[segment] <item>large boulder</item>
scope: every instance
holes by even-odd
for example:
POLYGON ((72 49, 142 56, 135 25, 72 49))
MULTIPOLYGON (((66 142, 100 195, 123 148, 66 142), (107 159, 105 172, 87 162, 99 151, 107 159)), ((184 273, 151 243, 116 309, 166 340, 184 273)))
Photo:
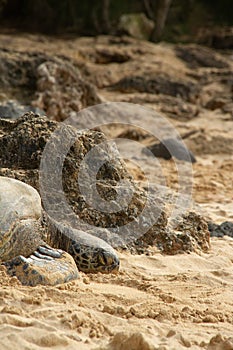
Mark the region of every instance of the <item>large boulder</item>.
POLYGON ((0 157, 0 174, 15 177, 35 186, 41 194, 44 207, 55 220, 86 231, 103 239, 115 247, 129 248, 131 251, 144 252, 149 245, 157 245, 161 251, 171 254, 184 251, 208 250, 209 244, 209 233, 207 225, 204 219, 195 213, 181 217, 175 228, 167 227, 168 212, 166 208, 166 203, 159 193, 148 195, 147 191, 137 186, 114 144, 101 148, 102 144, 106 142, 106 137, 100 131, 88 130, 80 131, 70 126, 51 121, 44 117, 37 116, 32 113, 28 113, 15 121, 0 120, 0 145, 3 151, 0 157), (94 151, 91 164, 83 162, 94 151), (81 171, 85 171, 80 184, 79 180, 81 171), (103 163, 96 173, 96 165, 103 163), (146 207, 147 215, 140 215, 146 207), (123 194, 122 200, 118 200, 118 194, 123 194), (39 183, 39 167, 41 178, 39 183), (112 210, 108 210, 111 205, 112 210), (99 152, 95 153, 96 148, 99 152))

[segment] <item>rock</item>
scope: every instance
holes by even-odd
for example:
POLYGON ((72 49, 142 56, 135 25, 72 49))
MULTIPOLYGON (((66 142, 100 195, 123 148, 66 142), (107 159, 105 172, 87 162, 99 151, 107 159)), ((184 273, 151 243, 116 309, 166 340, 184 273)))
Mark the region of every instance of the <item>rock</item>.
MULTIPOLYGON (((157 247, 165 254, 173 255, 182 253, 187 252, 199 252, 201 251, 208 252, 210 245, 210 235, 207 223, 205 219, 200 215, 193 211, 184 214, 178 219, 176 221, 171 229, 168 224, 167 229, 162 232, 157 236, 153 236, 152 230, 149 230, 142 238, 147 244, 151 246, 156 242, 157 247)), ((141 243, 140 241, 139 248, 140 248, 141 243)))
POLYGON ((172 157, 181 160, 194 163, 196 160, 192 152, 187 149, 182 142, 177 139, 173 138, 168 138, 170 139, 165 139, 160 142, 161 143, 156 143, 147 147, 147 148, 143 149, 143 152, 148 155, 151 155, 148 151, 152 152, 154 156, 166 159, 167 160, 171 159, 172 157))
POLYGON ((12 212, 12 208, 16 212, 19 219, 32 218, 38 220, 41 216, 41 200, 39 195, 37 191, 32 187, 22 182, 16 180, 12 178, 8 178, 0 177, 1 200, 0 203, 0 214, 1 214, 0 218, 1 222, 8 213, 8 209, 12 212))
POLYGON ((94 159, 90 166, 86 163, 85 176, 81 181, 82 191, 77 178, 80 182, 80 168, 85 157, 98 145, 106 141, 104 134, 93 130, 79 131, 70 126, 63 126, 62 142, 54 133, 61 124, 49 120, 45 117, 36 116, 32 113, 28 113, 15 121, 0 120, 0 146, 4 148, 0 160, 0 174, 19 178, 27 183, 33 183, 36 188, 41 191, 39 183, 39 174, 38 170, 45 145, 46 145, 48 161, 42 188, 48 189, 42 195, 44 204, 49 205, 50 209, 49 215, 59 222, 67 223, 103 239, 113 246, 126 248, 133 252, 144 252, 149 245, 156 245, 163 251, 169 254, 185 251, 191 251, 206 250, 209 243, 209 232, 204 223, 204 219, 195 214, 181 218, 184 229, 175 229, 170 230, 167 226, 167 213, 164 200, 157 194, 148 196, 146 191, 138 187, 127 170, 124 162, 120 159, 119 154, 114 144, 94 155, 94 159), (76 140, 67 154, 63 164, 62 157, 62 148, 70 137, 76 140), (102 199, 105 206, 111 204, 114 210, 105 211, 105 207, 93 205, 95 187, 98 192, 98 198, 97 205, 102 205, 102 199), (57 187, 58 180, 56 167, 60 164, 62 169, 62 175, 63 191, 57 187), (148 212, 146 218, 139 215, 147 204, 151 208, 148 212), (95 173, 95 165, 99 162, 103 162, 97 173, 95 173), (89 180, 92 176, 95 180, 95 186, 91 186, 89 180), (119 193, 124 193, 124 198, 120 197, 122 201, 117 202, 119 193), (72 208, 72 216, 67 208, 66 203, 72 208), (197 234, 198 226, 202 228, 200 232, 201 237, 197 234), (54 149, 58 152, 59 156, 54 156, 54 149), (51 156, 49 153, 47 147, 51 147, 51 156), (77 216, 81 219, 77 223, 77 216), (200 226, 200 219, 204 224, 200 226), (14 150, 18 148, 18 154, 14 150))
POLYGON ((208 29, 207 28, 200 30, 197 37, 197 41, 199 44, 206 45, 212 47, 216 49, 223 49, 232 50, 233 48, 233 27, 224 27, 222 26, 220 27, 208 29))
POLYGON ((206 67, 225 68, 229 68, 229 65, 223 56, 208 48, 193 44, 190 44, 186 45, 178 45, 175 49, 177 56, 181 59, 186 62, 187 66, 192 69, 199 67, 206 67))
POLYGON ((102 47, 104 48, 99 47, 101 48, 96 48, 95 61, 95 63, 100 64, 118 63, 122 63, 127 62, 131 59, 132 59, 132 54, 128 54, 130 53, 125 50, 122 50, 122 48, 117 48, 102 47))
POLYGON ((128 102, 136 104, 145 104, 147 103, 151 104, 156 105, 156 110, 161 112, 168 117, 180 121, 189 121, 199 116, 200 110, 201 110, 196 104, 185 101, 180 97, 171 96, 167 95, 159 94, 157 95, 149 93, 134 92, 134 93, 125 94, 121 94, 120 101, 123 102, 128 102))
POLYGON ((120 17, 119 22, 117 28, 120 33, 127 34, 135 38, 140 39, 148 40, 150 37, 154 27, 154 25, 153 21, 148 19, 145 15, 144 13, 135 13, 133 14, 124 14, 120 17))
POLYGON ((20 118, 15 121, 9 121, 4 119, 0 120, 0 128, 4 135, 0 139, 0 147, 1 151, 0 156, 0 166, 7 168, 36 169, 38 169, 43 150, 51 134, 55 129, 57 125, 56 122, 52 121, 47 118, 43 118, 44 123, 41 126, 41 117, 35 118, 32 123, 26 116, 31 114, 26 114, 24 118, 20 118))
POLYGON ((31 111, 35 113, 36 114, 44 114, 44 112, 40 109, 36 107, 28 105, 28 106, 21 105, 18 101, 10 100, 3 102, 0 103, 0 118, 13 119, 15 119, 19 117, 23 114, 31 111))
POLYGON ((228 113, 232 116, 230 117, 233 118, 233 102, 229 102, 223 106, 222 109, 223 113, 228 113))
POLYGON ((203 70, 197 79, 199 80, 201 87, 199 97, 200 104, 206 108, 212 110, 219 109, 226 113, 229 113, 233 115, 232 106, 232 92, 233 80, 232 69, 217 69, 213 69, 203 70))
MULTIPOLYGON (((100 212, 87 204, 76 180, 79 173, 79 168, 86 154, 95 146, 106 140, 102 133, 95 131, 78 132, 70 126, 65 132, 63 136, 65 141, 70 136, 77 137, 77 141, 68 154, 63 169, 64 188, 67 198, 75 213, 85 222, 98 228, 103 228, 108 227, 112 228, 124 225, 134 218, 137 222, 137 215, 142 210, 146 200, 146 196, 143 191, 135 187, 131 177, 127 171, 123 162, 119 159, 119 155, 115 149, 110 150, 116 156, 111 162, 107 162, 99 169, 97 181, 98 191, 105 200, 115 200, 117 193, 120 188, 116 185, 123 179, 129 181, 135 190, 135 194, 130 204, 126 210, 121 210, 113 215, 110 213, 100 212)), ((58 124, 43 117, 35 116, 33 113, 25 115, 14 122, 0 120, 0 128, 3 135, 0 139, 0 144, 3 150, 0 160, 0 166, 8 169, 7 174, 13 176, 19 176, 26 182, 31 183, 32 170, 39 168, 41 156, 46 143, 51 136, 58 124), (24 169, 24 179, 21 172, 16 173, 15 168, 19 168, 24 169), (19 153, 14 153, 17 147, 19 153), (11 173, 8 168, 14 168, 11 173)), ((46 185, 50 188, 49 199, 57 205, 60 196, 56 188, 54 188, 54 174, 48 178, 49 183, 46 185)), ((166 216, 162 209, 161 215, 162 221, 157 224, 157 231, 159 232, 159 225, 163 231, 166 224, 166 216)), ((36 177, 33 181, 39 191, 38 170, 32 174, 36 177)), ((89 183, 85 184, 86 177, 82 185, 90 192, 91 190, 89 183)), ((128 232, 129 238, 135 239, 132 232, 128 232)), ((105 157, 105 153, 101 153, 96 159, 105 157)), ((57 219, 62 221, 63 210, 57 219)), ((53 164, 56 159, 51 159, 49 164, 53 164)), ((101 235, 105 235, 105 231, 100 229, 101 235)), ((151 222, 155 213, 151 213, 151 222)), ((92 168, 86 170, 91 174, 92 168)), ((95 228, 95 232, 99 234, 98 229, 95 228)), ((3 170, 2 175, 7 173, 3 170)), ((59 147, 58 143, 55 147, 59 147)), ((55 212, 56 215, 57 206, 55 212)))
POLYGON ((128 130, 122 131, 119 135, 118 133, 117 138, 124 138, 132 140, 139 141, 146 139, 149 135, 149 134, 144 131, 143 130, 131 127, 132 128, 126 129, 128 130))
POLYGON ((68 59, 55 56, 51 56, 36 52, 32 53, 20 52, 4 49, 0 49, 0 92, 7 92, 10 97, 12 93, 22 105, 33 105, 33 107, 44 111, 51 118, 59 120, 63 120, 67 118, 71 112, 76 112, 83 108, 101 102, 97 94, 94 86, 83 79, 79 69, 68 59))
POLYGON ((180 97, 187 101, 191 101, 196 95, 198 91, 198 87, 189 79, 181 80, 182 79, 177 80, 165 74, 158 73, 155 77, 143 76, 129 76, 122 79, 112 85, 108 86, 108 89, 127 93, 136 92, 155 94, 162 94, 176 97, 180 97))
POLYGON ((176 120, 183 121, 189 121, 199 116, 200 108, 196 105, 194 103, 190 103, 186 101, 184 102, 181 97, 169 96, 160 96, 159 100, 160 98, 158 109, 163 113, 169 117, 176 120))
POLYGON ((101 102, 101 99, 98 97, 94 86, 82 79, 80 72, 71 62, 63 61, 59 62, 60 58, 57 62, 46 61, 37 67, 37 87, 36 98, 33 102, 33 105, 38 107, 46 111, 47 115, 59 121, 63 121, 70 116, 72 112, 77 112, 84 108, 101 102))
POLYGON ((167 244, 168 250, 164 252, 170 253, 176 252, 176 253, 184 251, 197 251, 195 252, 202 251, 207 252, 210 247, 210 234, 208 229, 208 225, 205 219, 199 214, 193 211, 191 211, 183 215, 179 222, 175 226, 176 237, 179 237, 174 242, 173 247, 167 244), (176 245, 178 241, 178 247, 176 245), (180 245, 180 250, 178 249, 180 245))
POLYGON ((210 232, 210 236, 213 237, 222 237, 225 235, 233 238, 233 222, 226 221, 218 225, 209 221, 208 226, 210 232))
POLYGON ((205 108, 209 109, 210 110, 215 110, 221 108, 222 108, 226 105, 228 101, 227 98, 225 101, 224 99, 220 97, 221 98, 215 97, 217 98, 212 98, 206 102, 205 108))
POLYGON ((208 132, 204 129, 203 129, 194 134, 189 138, 188 138, 186 142, 189 148, 191 148, 193 152, 197 155, 212 154, 221 154, 223 153, 228 154, 232 154, 233 150, 233 145, 231 141, 232 139, 231 135, 225 132, 223 133, 216 133, 212 130, 208 130, 208 132))
POLYGON ((29 102, 33 96, 36 89, 36 80, 37 82, 36 71, 37 67, 43 62, 49 60, 49 56, 38 52, 34 53, 28 53, 5 49, 0 48, 0 92, 6 93, 5 92, 11 93, 13 90, 15 98, 20 101, 25 101, 29 102))

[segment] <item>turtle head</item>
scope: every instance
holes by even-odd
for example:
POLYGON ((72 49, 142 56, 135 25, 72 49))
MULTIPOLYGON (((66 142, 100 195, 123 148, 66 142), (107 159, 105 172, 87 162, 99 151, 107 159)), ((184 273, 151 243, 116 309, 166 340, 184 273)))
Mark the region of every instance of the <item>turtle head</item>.
POLYGON ((118 257, 115 252, 111 247, 107 248, 97 247, 92 247, 83 245, 76 242, 72 242, 69 253, 73 256, 77 266, 79 270, 88 273, 95 273, 99 272, 106 273, 114 273, 118 271, 120 262, 118 257))
POLYGON ((97 270, 98 268, 100 272, 106 273, 110 273, 117 272, 119 269, 120 262, 116 254, 111 251, 104 250, 98 252, 96 256, 97 264, 97 270))

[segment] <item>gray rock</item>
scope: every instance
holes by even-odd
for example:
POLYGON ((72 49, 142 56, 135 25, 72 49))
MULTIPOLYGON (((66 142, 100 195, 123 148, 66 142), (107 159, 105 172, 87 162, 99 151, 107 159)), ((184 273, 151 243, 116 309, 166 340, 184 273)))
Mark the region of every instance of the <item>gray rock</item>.
POLYGON ((225 235, 233 238, 233 222, 226 221, 218 225, 211 222, 208 223, 208 227, 210 232, 210 236, 213 237, 221 237, 225 236, 225 235))
POLYGON ((227 61, 224 57, 224 56, 217 53, 213 50, 209 48, 198 45, 192 44, 188 44, 190 45, 178 45, 175 49, 177 56, 185 62, 189 68, 194 69, 200 67, 213 67, 222 69, 225 68, 229 68, 229 65, 227 61))
POLYGON ((176 158, 180 160, 183 160, 187 162, 192 162, 192 163, 196 162, 196 160, 192 152, 187 149, 182 142, 177 139, 173 138, 170 138, 162 140, 162 142, 153 144, 154 145, 149 146, 143 150, 144 153, 149 154, 148 150, 152 152, 154 156, 168 160, 172 158, 176 158))
POLYGON ((39 108, 28 105, 22 105, 16 101, 12 100, 8 100, 10 101, 5 101, 0 103, 0 118, 11 119, 16 119, 22 115, 23 114, 31 111, 35 113, 36 114, 45 114, 45 112, 39 108))

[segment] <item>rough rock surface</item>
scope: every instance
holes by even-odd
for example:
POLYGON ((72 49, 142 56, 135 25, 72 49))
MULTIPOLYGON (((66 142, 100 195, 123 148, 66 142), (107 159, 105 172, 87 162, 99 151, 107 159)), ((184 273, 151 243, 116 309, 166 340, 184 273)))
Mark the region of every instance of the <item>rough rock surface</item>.
POLYGON ((233 114, 232 104, 233 92, 233 81, 232 68, 206 68, 202 67, 192 74, 199 80, 200 86, 199 102, 201 106, 209 110, 219 110, 225 113, 233 114))
POLYGON ((84 108, 101 102, 96 93, 94 86, 83 80, 80 73, 76 67, 69 62, 50 62, 46 61, 37 68, 37 89, 36 98, 33 103, 34 105, 46 111, 47 115, 51 117, 55 117, 56 120, 61 121, 69 117, 72 112, 77 112, 84 108))
POLYGON ((197 86, 194 85, 191 80, 186 79, 184 81, 172 79, 164 74, 159 74, 153 78, 144 76, 132 76, 126 77, 117 82, 113 85, 108 87, 112 90, 116 90, 127 93, 132 92, 141 92, 153 94, 160 94, 169 95, 175 97, 181 97, 187 101, 191 101, 193 97, 197 94, 197 86))
POLYGON ((156 46, 149 43, 139 41, 124 36, 119 38, 107 37, 99 37, 96 42, 91 41, 88 48, 82 48, 82 53, 87 59, 91 56, 91 63, 86 63, 83 73, 87 79, 101 89, 100 93, 108 100, 129 102, 147 105, 178 121, 188 121, 201 115, 204 109, 217 111, 219 110, 232 116, 232 65, 230 57, 231 51, 227 55, 202 46, 193 44, 185 45, 171 45, 163 43, 156 46), (107 50, 109 58, 119 52, 127 58, 118 65, 114 64, 114 60, 98 64, 98 51, 103 52, 107 50), (169 62, 174 62, 172 66, 169 62))
POLYGON ((100 102, 100 98, 98 97, 94 86, 83 79, 79 70, 69 59, 56 56, 49 56, 38 52, 26 53, 4 49, 0 49, 0 94, 3 94, 3 100, 8 100, 12 98, 16 98, 24 104, 30 104, 46 112, 49 117, 59 120, 65 119, 72 111, 76 112, 83 108, 100 102))
POLYGON ((211 222, 208 223, 208 227, 210 232, 210 236, 213 237, 222 237, 225 235, 231 237, 233 237, 233 222, 226 221, 218 225, 211 222))
POLYGON ((225 59, 220 55, 218 55, 214 50, 198 45, 190 44, 188 45, 178 45, 175 50, 178 57, 185 61, 188 67, 192 69, 194 68, 194 69, 198 67, 206 67, 225 68, 229 68, 229 65, 225 59))
POLYGON ((155 46, 147 42, 138 41, 125 36, 119 37, 104 36, 96 38, 82 38, 76 42, 68 42, 72 50, 67 49, 60 52, 62 56, 52 55, 43 46, 43 51, 49 53, 33 52, 32 47, 27 47, 28 53, 9 49, 1 49, 0 54, 1 61, 0 66, 0 99, 4 101, 14 98, 18 100, 23 104, 30 104, 34 101, 35 105, 45 110, 49 117, 62 120, 83 107, 100 102, 102 98, 113 101, 126 101, 154 106, 168 116, 181 121, 189 120, 200 115, 205 107, 208 110, 219 110, 232 116, 232 70, 230 62, 227 56, 199 45, 176 45, 172 46, 165 44, 155 46), (93 85, 99 89, 97 94, 93 85), (174 66, 169 64, 174 59, 174 66), (74 49, 76 54, 71 53, 74 49), (42 89, 46 88, 47 92, 42 89))
POLYGON ((198 129, 197 132, 192 135, 191 136, 187 141, 188 147, 193 151, 195 155, 204 154, 221 154, 223 151, 227 154, 232 154, 233 150, 233 144, 232 144, 230 135, 216 133, 216 132, 209 133, 202 129, 198 129))
MULTIPOLYGON (((172 254, 182 251, 198 250, 209 245, 209 233, 207 228, 204 224, 198 240, 187 238, 191 244, 186 244, 184 239, 180 239, 180 235, 167 229, 167 217, 163 201, 159 198, 153 197, 149 198, 154 209, 147 218, 148 231, 140 237, 134 237, 134 232, 126 227, 124 233, 126 237, 118 236, 119 228, 132 222, 139 225, 144 225, 139 216, 145 205, 147 198, 145 191, 137 187, 115 148, 103 150, 95 157, 96 163, 110 152, 115 155, 110 162, 105 162, 98 172, 96 181, 96 185, 101 198, 107 201, 112 201, 117 209, 119 205, 116 201, 118 191, 122 189, 119 182, 123 180, 128 182, 134 191, 130 203, 122 210, 116 210, 113 214, 93 208, 85 201, 85 197, 80 190, 77 180, 82 162, 87 153, 93 148, 106 140, 102 133, 95 131, 88 131, 80 132, 69 126, 63 130, 62 142, 56 137, 52 138, 52 148, 57 149, 70 137, 77 138, 65 159, 62 177, 64 191, 69 204, 82 221, 94 227, 92 233, 106 240, 111 244, 118 246, 135 247, 136 251, 141 251, 149 245, 157 244, 162 251, 172 254), (111 228, 114 235, 109 235, 108 228, 111 228), (154 223, 154 217, 158 214, 158 220, 154 223)), ((1 175, 13 176, 29 183, 33 182, 36 188, 41 191, 38 180, 38 169, 43 151, 46 143, 56 128, 60 125, 43 117, 36 116, 32 113, 28 113, 14 122, 12 121, 0 120, 0 143, 4 150, 0 157, 1 175), (32 170, 35 178, 31 180, 32 170), (17 147, 17 153, 14 152, 17 147)), ((71 219, 64 208, 62 200, 63 198, 56 185, 56 174, 52 168, 45 180, 46 191, 46 199, 52 207, 50 214, 58 220, 72 221, 75 217, 71 219)), ((198 215, 194 214, 189 223, 195 232, 200 220, 198 215)), ((49 164, 56 166, 56 162, 61 162, 62 155, 60 161, 55 157, 49 157, 49 164)), ((92 191, 88 182, 82 184, 87 191, 92 191)), ((92 176, 92 166, 86 169, 88 176, 92 176)), ((187 237, 193 236, 191 230, 187 237)), ((128 186, 122 190, 128 191, 128 186)))
POLYGON ((206 28, 199 31, 197 38, 198 43, 202 44, 203 45, 207 45, 213 48, 218 49, 227 49, 232 50, 233 48, 233 27, 225 27, 221 26, 214 29, 213 28, 209 29, 206 28))

